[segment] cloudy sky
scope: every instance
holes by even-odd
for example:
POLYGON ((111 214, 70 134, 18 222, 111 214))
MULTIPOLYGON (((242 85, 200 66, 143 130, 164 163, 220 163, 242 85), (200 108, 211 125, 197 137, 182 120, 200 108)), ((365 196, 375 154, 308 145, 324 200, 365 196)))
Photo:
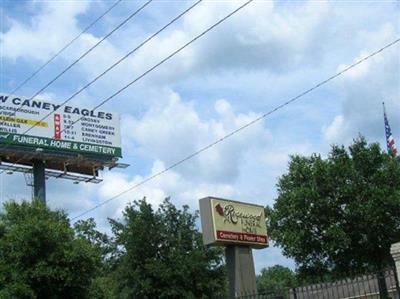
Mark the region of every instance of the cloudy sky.
MULTIPOLYGON (((52 179, 47 181, 48 204, 53 208, 63 208, 73 217, 124 190, 243 125, 398 38, 400 34, 400 1, 278 1, 256 0, 105 105, 103 109, 121 113, 123 157, 122 162, 131 164, 128 169, 102 172, 103 181, 100 185, 80 184, 52 179)), ((385 144, 381 102, 385 101, 394 137, 400 140, 400 44, 396 44, 358 67, 300 99, 160 177, 114 200, 85 216, 95 218, 101 228, 105 229, 107 217, 118 218, 127 202, 146 196, 151 203, 157 204, 169 195, 177 206, 187 204, 193 209, 198 209, 198 199, 210 195, 272 206, 276 194, 276 183, 279 176, 286 172, 289 154, 328 153, 331 143, 349 144, 360 132, 371 141, 385 144)), ((1 20, 0 41, 1 60, 0 92, 10 92, 115 2, 108 0, 19 1, 1 0, 0 5, 1 20)), ((72 104, 93 107, 243 3, 235 0, 205 0, 174 24, 74 99, 72 104)), ((61 102, 195 2, 188 1, 155 0, 43 92, 39 97, 61 102)), ((17 95, 30 97, 145 2, 126 0, 118 4, 115 8, 35 77, 18 91, 17 95)), ((23 174, 0 174, 0 201, 30 199, 31 189, 26 187, 23 174)), ((293 261, 282 256, 279 247, 255 251, 256 269, 280 263, 294 268, 293 261)))

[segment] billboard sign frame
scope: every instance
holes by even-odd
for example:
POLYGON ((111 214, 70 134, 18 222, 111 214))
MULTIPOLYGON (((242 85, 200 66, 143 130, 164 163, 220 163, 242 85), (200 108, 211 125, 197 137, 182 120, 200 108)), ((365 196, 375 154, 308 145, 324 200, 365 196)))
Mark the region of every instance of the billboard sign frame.
POLYGON ((29 99, 12 95, 0 94, 0 152, 2 146, 6 145, 35 150, 39 148, 52 151, 56 151, 61 153, 97 156, 105 159, 118 158, 122 157, 120 130, 120 118, 118 114, 109 112, 92 110, 76 106, 68 105, 62 106, 50 101, 29 99), (53 115, 48 115, 53 111, 53 115), (49 116, 42 120, 46 115, 49 116), (30 130, 24 134, 26 130, 30 130))

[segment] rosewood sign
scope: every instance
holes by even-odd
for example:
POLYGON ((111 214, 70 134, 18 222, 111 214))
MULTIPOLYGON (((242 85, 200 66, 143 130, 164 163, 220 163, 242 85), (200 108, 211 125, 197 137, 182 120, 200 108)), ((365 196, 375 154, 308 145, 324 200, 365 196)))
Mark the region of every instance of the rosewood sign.
POLYGON ((204 243, 207 245, 241 244, 250 246, 256 248, 263 248, 268 246, 268 240, 265 220, 264 207, 262 206, 234 201, 218 198, 208 197, 200 200, 200 210, 204 243))

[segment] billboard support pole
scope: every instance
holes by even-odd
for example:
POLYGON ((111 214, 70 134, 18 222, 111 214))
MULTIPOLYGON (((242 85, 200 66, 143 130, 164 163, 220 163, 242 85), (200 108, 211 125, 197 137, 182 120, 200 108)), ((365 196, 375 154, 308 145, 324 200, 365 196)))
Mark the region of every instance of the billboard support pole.
POLYGON ((252 250, 250 246, 228 245, 225 249, 227 269, 228 274, 229 286, 229 299, 234 299, 239 296, 243 296, 248 295, 255 296, 257 292, 256 283, 256 279, 254 263, 252 254, 252 250))
POLYGON ((46 204, 46 196, 45 175, 45 164, 43 160, 34 160, 33 163, 33 175, 34 195, 34 199, 38 200, 44 204, 46 204))

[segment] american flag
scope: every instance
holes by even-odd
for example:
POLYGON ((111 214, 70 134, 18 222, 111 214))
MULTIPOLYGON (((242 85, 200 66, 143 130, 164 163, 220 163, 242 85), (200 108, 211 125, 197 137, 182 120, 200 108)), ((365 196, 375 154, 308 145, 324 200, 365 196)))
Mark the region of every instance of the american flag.
POLYGON ((384 112, 384 119, 385 127, 386 139, 388 151, 390 151, 391 150, 394 154, 396 157, 397 153, 397 149, 395 144, 395 140, 393 137, 389 123, 387 117, 385 107, 383 102, 384 112))

